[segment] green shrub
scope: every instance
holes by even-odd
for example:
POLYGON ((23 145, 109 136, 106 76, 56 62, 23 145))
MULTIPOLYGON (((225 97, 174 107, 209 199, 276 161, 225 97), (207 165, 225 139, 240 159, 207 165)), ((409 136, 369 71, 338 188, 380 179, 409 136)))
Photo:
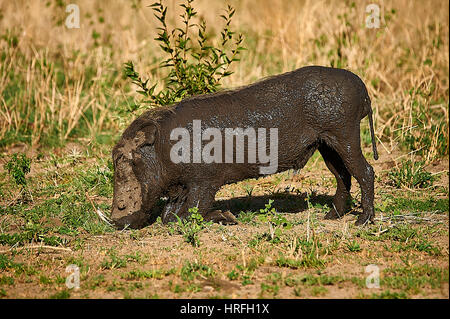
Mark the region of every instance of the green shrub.
POLYGON ((231 75, 230 66, 233 62, 239 61, 239 55, 244 48, 240 46, 243 40, 242 34, 237 34, 230 29, 231 20, 236 10, 229 5, 225 14, 221 16, 225 25, 222 30, 220 44, 216 47, 211 44, 206 34, 206 21, 202 19, 197 24, 193 20, 197 14, 192 4, 194 0, 186 0, 181 6, 184 11, 181 16, 183 26, 169 29, 166 22, 167 9, 161 1, 151 5, 160 24, 158 36, 155 40, 159 43, 159 47, 168 57, 161 62, 161 67, 170 69, 164 81, 166 87, 155 93, 157 83, 149 87, 148 80, 143 80, 135 69, 132 61, 125 63, 125 74, 135 85, 139 86, 138 92, 144 96, 143 102, 152 106, 170 105, 186 97, 201 94, 216 92, 220 87, 220 81, 225 77, 231 75), (194 36, 193 28, 197 30, 198 35, 194 36))

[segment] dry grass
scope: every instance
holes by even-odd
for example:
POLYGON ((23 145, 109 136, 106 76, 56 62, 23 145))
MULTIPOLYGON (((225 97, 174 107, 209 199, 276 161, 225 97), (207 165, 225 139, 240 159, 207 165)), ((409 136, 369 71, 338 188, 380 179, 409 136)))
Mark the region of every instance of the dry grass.
MULTIPOLYGON (((332 65, 350 69, 361 76, 368 87, 373 103, 378 137, 385 151, 392 152, 404 143, 408 151, 420 152, 428 162, 440 155, 448 155, 448 60, 448 3, 441 1, 414 2, 406 0, 379 1, 383 15, 381 29, 365 29, 365 8, 369 1, 357 1, 354 7, 350 1, 252 1, 229 1, 237 9, 233 24, 235 29, 244 33, 246 50, 240 63, 234 67, 235 74, 223 81, 226 88, 250 83, 265 76, 312 64, 332 65)), ((9 35, 0 42, 2 52, 0 86, 0 138, 9 132, 16 137, 20 131, 34 144, 38 144, 43 136, 57 135, 59 141, 74 136, 86 135, 91 138, 105 130, 119 131, 131 118, 115 118, 115 108, 133 102, 134 90, 121 75, 122 64, 129 60, 135 61, 138 70, 158 83, 165 72, 158 67, 162 56, 153 38, 156 34, 156 22, 147 1, 80 1, 81 29, 67 29, 63 23, 67 15, 61 1, 9 1, 0 3, 0 30, 9 35)), ((219 30, 219 15, 225 7, 220 2, 200 1, 194 3, 201 16, 206 19, 212 35, 219 30)), ((169 23, 175 23, 178 14, 177 1, 165 1, 169 7, 169 23)))

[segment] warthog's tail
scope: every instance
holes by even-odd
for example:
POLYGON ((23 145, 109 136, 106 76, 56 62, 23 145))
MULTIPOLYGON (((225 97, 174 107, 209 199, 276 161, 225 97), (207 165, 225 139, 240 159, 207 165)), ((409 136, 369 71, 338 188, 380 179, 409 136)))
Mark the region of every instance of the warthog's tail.
POLYGON ((367 93, 365 100, 366 107, 368 112, 368 114, 366 113, 369 118, 369 123, 370 135, 372 139, 373 158, 377 161, 378 157, 377 144, 375 138, 375 133, 373 129, 373 113, 369 95, 367 93))
POLYGON ((373 155, 375 160, 378 160, 379 156, 378 155, 376 144, 375 136, 374 132, 373 117, 373 112, 371 107, 368 115, 369 121, 370 130, 372 143, 373 151, 373 155))

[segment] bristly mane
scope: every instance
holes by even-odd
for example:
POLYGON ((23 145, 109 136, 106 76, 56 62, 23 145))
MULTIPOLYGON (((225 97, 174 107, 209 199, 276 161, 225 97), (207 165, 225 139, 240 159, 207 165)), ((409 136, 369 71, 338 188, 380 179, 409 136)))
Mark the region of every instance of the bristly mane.
POLYGON ((143 117, 147 120, 152 121, 156 124, 166 117, 166 116, 174 113, 174 106, 177 104, 173 104, 171 105, 159 106, 155 106, 151 108, 142 114, 139 118, 143 117))
MULTIPOLYGON (((175 113, 177 109, 189 104, 194 103, 198 101, 206 101, 204 100, 219 98, 225 96, 232 98, 234 93, 236 93, 242 90, 272 79, 280 76, 278 75, 271 76, 265 77, 255 82, 248 85, 243 85, 235 88, 231 88, 218 91, 218 92, 203 94, 196 95, 185 98, 179 102, 169 105, 164 106, 154 107, 145 112, 135 120, 136 124, 135 125, 140 128, 135 130, 136 131, 146 125, 153 124, 159 129, 161 124, 166 118, 175 113)), ((293 71, 282 74, 284 75, 293 71)))
POLYGON ((206 99, 212 98, 216 98, 222 96, 230 96, 244 89, 246 89, 259 84, 263 82, 269 81, 280 77, 280 75, 287 75, 296 71, 296 70, 288 72, 282 74, 278 74, 264 77, 250 84, 238 86, 239 87, 224 89, 216 92, 196 95, 184 98, 183 100, 171 106, 177 106, 182 104, 185 102, 193 102, 206 99))

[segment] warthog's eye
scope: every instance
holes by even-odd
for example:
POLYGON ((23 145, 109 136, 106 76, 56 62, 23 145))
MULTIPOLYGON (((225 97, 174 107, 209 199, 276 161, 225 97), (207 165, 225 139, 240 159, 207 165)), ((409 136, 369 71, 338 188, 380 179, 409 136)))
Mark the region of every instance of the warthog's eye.
POLYGON ((123 158, 123 154, 118 154, 120 155, 115 156, 114 161, 114 166, 116 167, 118 163, 118 161, 122 159, 123 158))

